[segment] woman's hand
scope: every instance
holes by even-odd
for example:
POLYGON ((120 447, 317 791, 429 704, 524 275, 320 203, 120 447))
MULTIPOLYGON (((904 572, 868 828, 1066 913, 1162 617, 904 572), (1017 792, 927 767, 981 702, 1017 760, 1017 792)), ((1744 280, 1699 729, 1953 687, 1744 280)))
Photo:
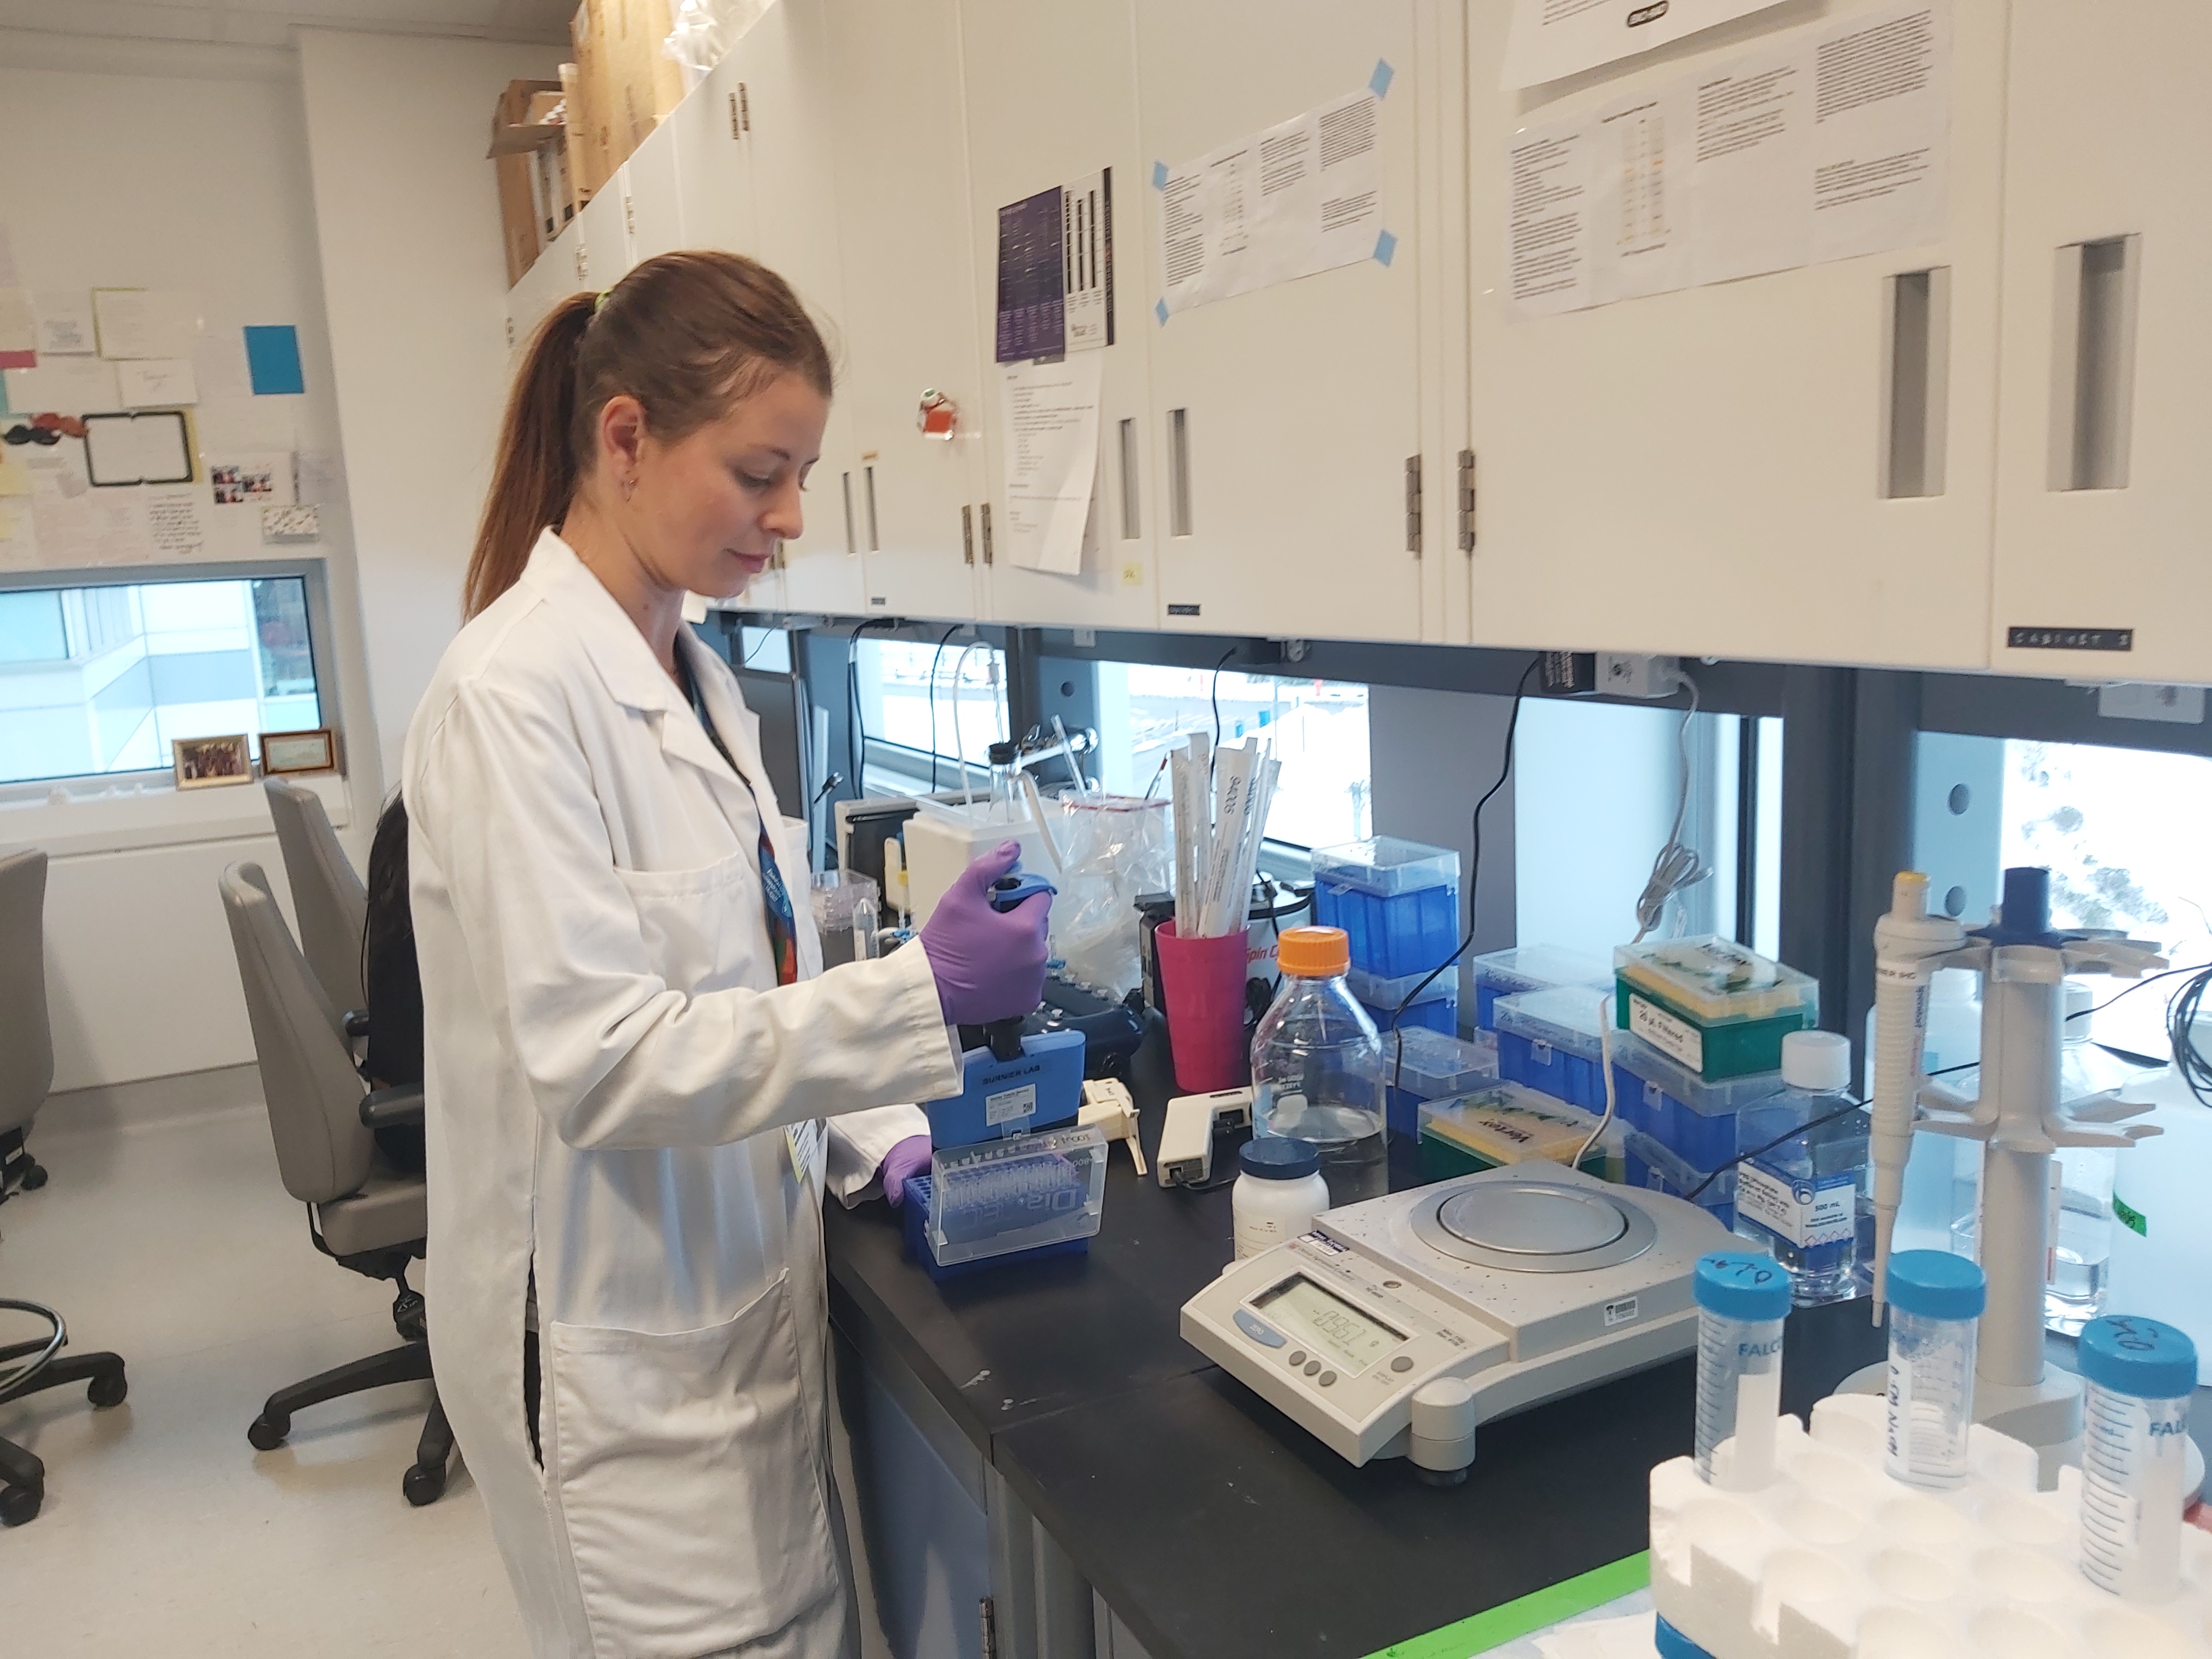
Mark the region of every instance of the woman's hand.
POLYGON ((895 1145, 884 1158, 878 1174, 884 1195, 895 1208, 903 1204, 907 1180, 928 1170, 932 1164, 933 1144, 927 1134, 908 1137, 895 1145))
POLYGON ((1049 894, 1036 894, 1004 913, 992 908, 991 885, 1019 861, 1019 843, 1011 840, 973 861, 941 898, 921 932, 921 942, 933 976, 947 1024, 982 1024, 1031 1013, 1041 1001, 1047 954, 1049 894))

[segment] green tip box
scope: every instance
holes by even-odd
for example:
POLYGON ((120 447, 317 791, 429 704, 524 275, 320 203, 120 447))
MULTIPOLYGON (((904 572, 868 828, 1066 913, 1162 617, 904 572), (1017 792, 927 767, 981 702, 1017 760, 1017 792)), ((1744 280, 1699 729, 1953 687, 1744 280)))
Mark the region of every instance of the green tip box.
POLYGON ((1784 1036, 1819 1024, 1818 982, 1805 974, 1771 961, 1724 937, 1711 935, 1624 946, 1615 951, 1616 1023, 1710 1081, 1778 1070, 1784 1036))

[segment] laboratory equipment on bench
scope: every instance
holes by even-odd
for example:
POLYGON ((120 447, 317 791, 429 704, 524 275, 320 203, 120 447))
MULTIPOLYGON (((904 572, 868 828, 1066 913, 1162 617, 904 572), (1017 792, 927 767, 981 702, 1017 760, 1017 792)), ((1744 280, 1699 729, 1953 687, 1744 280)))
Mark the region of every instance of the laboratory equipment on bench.
POLYGON ((927 921, 939 901, 975 860, 1011 839, 1019 843, 1021 865, 1041 872, 1054 869, 1057 864, 1042 822, 1009 781, 1010 805, 979 793, 967 799, 943 800, 925 797, 916 799, 902 831, 907 904, 916 928, 927 921))
POLYGON ((1430 1476, 1457 1480, 1473 1457, 1478 1425, 1691 1352, 1698 1337, 1691 1280, 1698 1258, 1729 1243, 1728 1234, 1696 1208, 1671 1198, 1630 1192, 1561 1166, 1540 1162, 1502 1168, 1323 1212, 1310 1232, 1231 1267, 1182 1307, 1185 1340, 1352 1464, 1404 1455, 1430 1476))
POLYGON ((1385 836, 1315 851, 1311 854, 1314 922, 1346 933, 1351 966, 1378 981, 1426 974, 1449 958, 1460 939, 1460 862, 1457 852, 1385 836))
POLYGON ((1774 1479, 1784 1322, 1791 1304, 1790 1279, 1771 1255, 1755 1253, 1717 1252, 1701 1257, 1696 1267, 1692 1290, 1698 1311, 1694 1459, 1698 1475, 1712 1485, 1733 1491, 1758 1491, 1774 1479))
POLYGON ((1282 935, 1279 953, 1283 988, 1259 1023, 1251 1042, 1254 1133, 1296 1137, 1311 1142, 1319 1152, 1323 1173, 1339 1202, 1380 1192, 1387 1115, 1383 1047, 1373 1024, 1346 988, 1349 941, 1339 927, 1311 927, 1290 929, 1282 935))
POLYGON ((1987 1285, 1982 1270, 1971 1261, 1942 1251, 1899 1252, 1891 1258, 1887 1273, 1890 1323, 1887 1398, 1887 1470, 1893 1479, 1931 1492, 1954 1490, 1965 1483, 1968 1470, 1968 1433, 1972 1417, 1978 1322, 1985 1307, 1987 1285))
POLYGON ((1953 921, 1928 915, 1926 876, 1904 872, 1895 880, 1892 910, 1876 924, 1877 1066, 1871 1095, 1875 1313, 1879 1316, 1905 1167, 1915 1127, 1983 1143, 1979 1256, 1988 1277, 1987 1310, 1981 1321, 1974 1393, 1975 1419, 2039 1449, 2046 1480, 2078 1455, 2081 1422, 2081 1379, 2044 1361, 2044 1294, 2049 1260, 2052 1155, 2059 1146, 2129 1147, 2157 1127, 2118 1122, 2145 1109, 2101 1095, 2063 1109, 2063 984, 2068 975, 2104 974, 2131 979, 2166 964, 2149 945, 2051 928, 2048 870, 2016 867, 2005 872, 2002 905, 1989 927, 1967 933, 1953 921), (1978 1091, 1969 1097, 1928 1079, 1922 1069, 1929 977, 1941 968, 1968 968, 1982 975, 1984 1021, 1978 1091))
POLYGON ((902 1209, 908 1254, 933 1278, 940 1280, 981 1268, 1060 1255, 1085 1253, 1102 1223, 1108 1142, 1096 1126, 1073 1126, 935 1152, 929 1174, 908 1179, 902 1209))
POLYGON ((1810 1306, 1854 1296, 1859 1194, 1868 1151, 1867 1119, 1850 1096, 1850 1044, 1841 1034, 1802 1030, 1784 1036, 1782 1053, 1783 1091, 1742 1108, 1737 1115, 1740 1161, 1735 1169, 1735 1227, 1739 1236, 1769 1251, 1790 1272, 1796 1304, 1810 1306))
POLYGON ((1210 1181, 1216 1134, 1227 1130, 1251 1126, 1254 1091, 1248 1086, 1171 1097, 1168 1104, 1156 1159, 1159 1186, 1202 1186, 1210 1181))
POLYGON ((1475 1027, 1483 1031, 1495 1030, 1494 1010, 1500 998, 1563 987, 1600 992, 1613 985, 1613 974, 1602 962, 1559 947, 1534 945, 1508 948, 1471 958, 1469 963, 1475 997, 1475 1027))
POLYGON ((2154 1603, 2170 1600, 2179 1588, 2179 1545, 2186 1488, 2187 1408, 2196 1385, 2197 1363, 2194 1344, 2184 1332, 2154 1321, 2117 1317, 2094 1320, 2083 1328, 2077 1352, 2086 1386, 2087 1425, 2082 1466, 2081 1548, 2082 1571, 2091 1582, 2128 1601, 2154 1603))
POLYGON ((1443 1179, 1526 1162, 1576 1163, 1589 1173, 1604 1178, 1613 1175, 1619 1135, 1613 1130, 1600 1137, 1600 1116, 1517 1084, 1498 1083, 1479 1088, 1462 1095, 1423 1103, 1419 1111, 1419 1144, 1424 1171, 1431 1179, 1443 1179))
POLYGON ((1328 1187, 1321 1175, 1317 1149, 1300 1139, 1255 1136, 1238 1149, 1239 1176, 1232 1188, 1232 1230, 1235 1259, 1242 1261, 1310 1231, 1317 1216, 1330 1204, 1328 1187))
POLYGON ((1431 1030, 1401 1027, 1382 1035, 1388 1085, 1388 1127, 1394 1133, 1413 1138, 1420 1132, 1420 1105, 1475 1091, 1498 1081, 1498 1057, 1494 1034, 1480 1033, 1483 1040, 1471 1042, 1431 1030))
POLYGON ((1498 1039, 1500 1077, 1589 1110, 1602 1113, 1607 1105, 1601 994, 1581 988, 1562 988, 1522 994, 1500 999, 1492 1009, 1498 1039))
POLYGON ((1615 951, 1615 1022, 1710 1081, 1778 1070, 1782 1040, 1790 1031, 1811 1029, 1819 1024, 1818 982, 1808 975, 1765 957, 1729 939, 1712 935, 1622 946, 1615 951))
POLYGON ((1082 1103, 1077 1121, 1081 1127, 1097 1127, 1109 1146, 1117 1140, 1126 1143, 1136 1173, 1140 1177, 1149 1173, 1141 1145, 1138 1112, 1126 1084, 1115 1078, 1085 1079, 1081 1086, 1082 1103))

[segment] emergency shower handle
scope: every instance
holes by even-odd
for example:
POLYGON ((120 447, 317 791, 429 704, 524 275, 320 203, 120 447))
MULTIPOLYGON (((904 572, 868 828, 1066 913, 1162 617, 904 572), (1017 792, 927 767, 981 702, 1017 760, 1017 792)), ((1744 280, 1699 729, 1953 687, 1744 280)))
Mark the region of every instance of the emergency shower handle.
POLYGON ((2056 250, 2053 287, 2052 348, 2047 487, 2052 490, 2116 489, 2129 486, 2142 237, 2128 234, 2063 246, 2056 250))
POLYGON ((1945 493, 1948 422, 1951 270, 1946 267, 1895 274, 1885 284, 1886 350, 1881 454, 1882 496, 1892 499, 1940 496, 1945 493))

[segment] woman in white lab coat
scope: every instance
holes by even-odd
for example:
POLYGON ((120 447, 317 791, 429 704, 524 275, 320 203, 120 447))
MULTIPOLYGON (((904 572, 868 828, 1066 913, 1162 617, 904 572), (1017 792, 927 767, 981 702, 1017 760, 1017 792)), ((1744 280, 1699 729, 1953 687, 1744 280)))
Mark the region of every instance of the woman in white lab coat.
POLYGON ((736 595, 801 528, 799 489, 818 452, 831 389, 828 353, 782 280, 741 257, 695 252, 647 261, 606 295, 570 299, 544 324, 517 378, 465 593, 471 619, 446 653, 407 734, 412 910, 425 1000, 431 1348, 442 1401, 489 1515, 536 1654, 838 1659, 854 1650, 839 1512, 829 1469, 821 1189, 857 1194, 884 1169, 891 1192, 927 1152, 914 1102, 957 1091, 957 1041, 948 1028, 1034 1008, 1045 959, 1042 904, 993 912, 987 887, 1012 859, 980 861, 908 949, 823 973, 806 900, 804 835, 781 814, 732 673, 680 620, 685 591, 736 595))

